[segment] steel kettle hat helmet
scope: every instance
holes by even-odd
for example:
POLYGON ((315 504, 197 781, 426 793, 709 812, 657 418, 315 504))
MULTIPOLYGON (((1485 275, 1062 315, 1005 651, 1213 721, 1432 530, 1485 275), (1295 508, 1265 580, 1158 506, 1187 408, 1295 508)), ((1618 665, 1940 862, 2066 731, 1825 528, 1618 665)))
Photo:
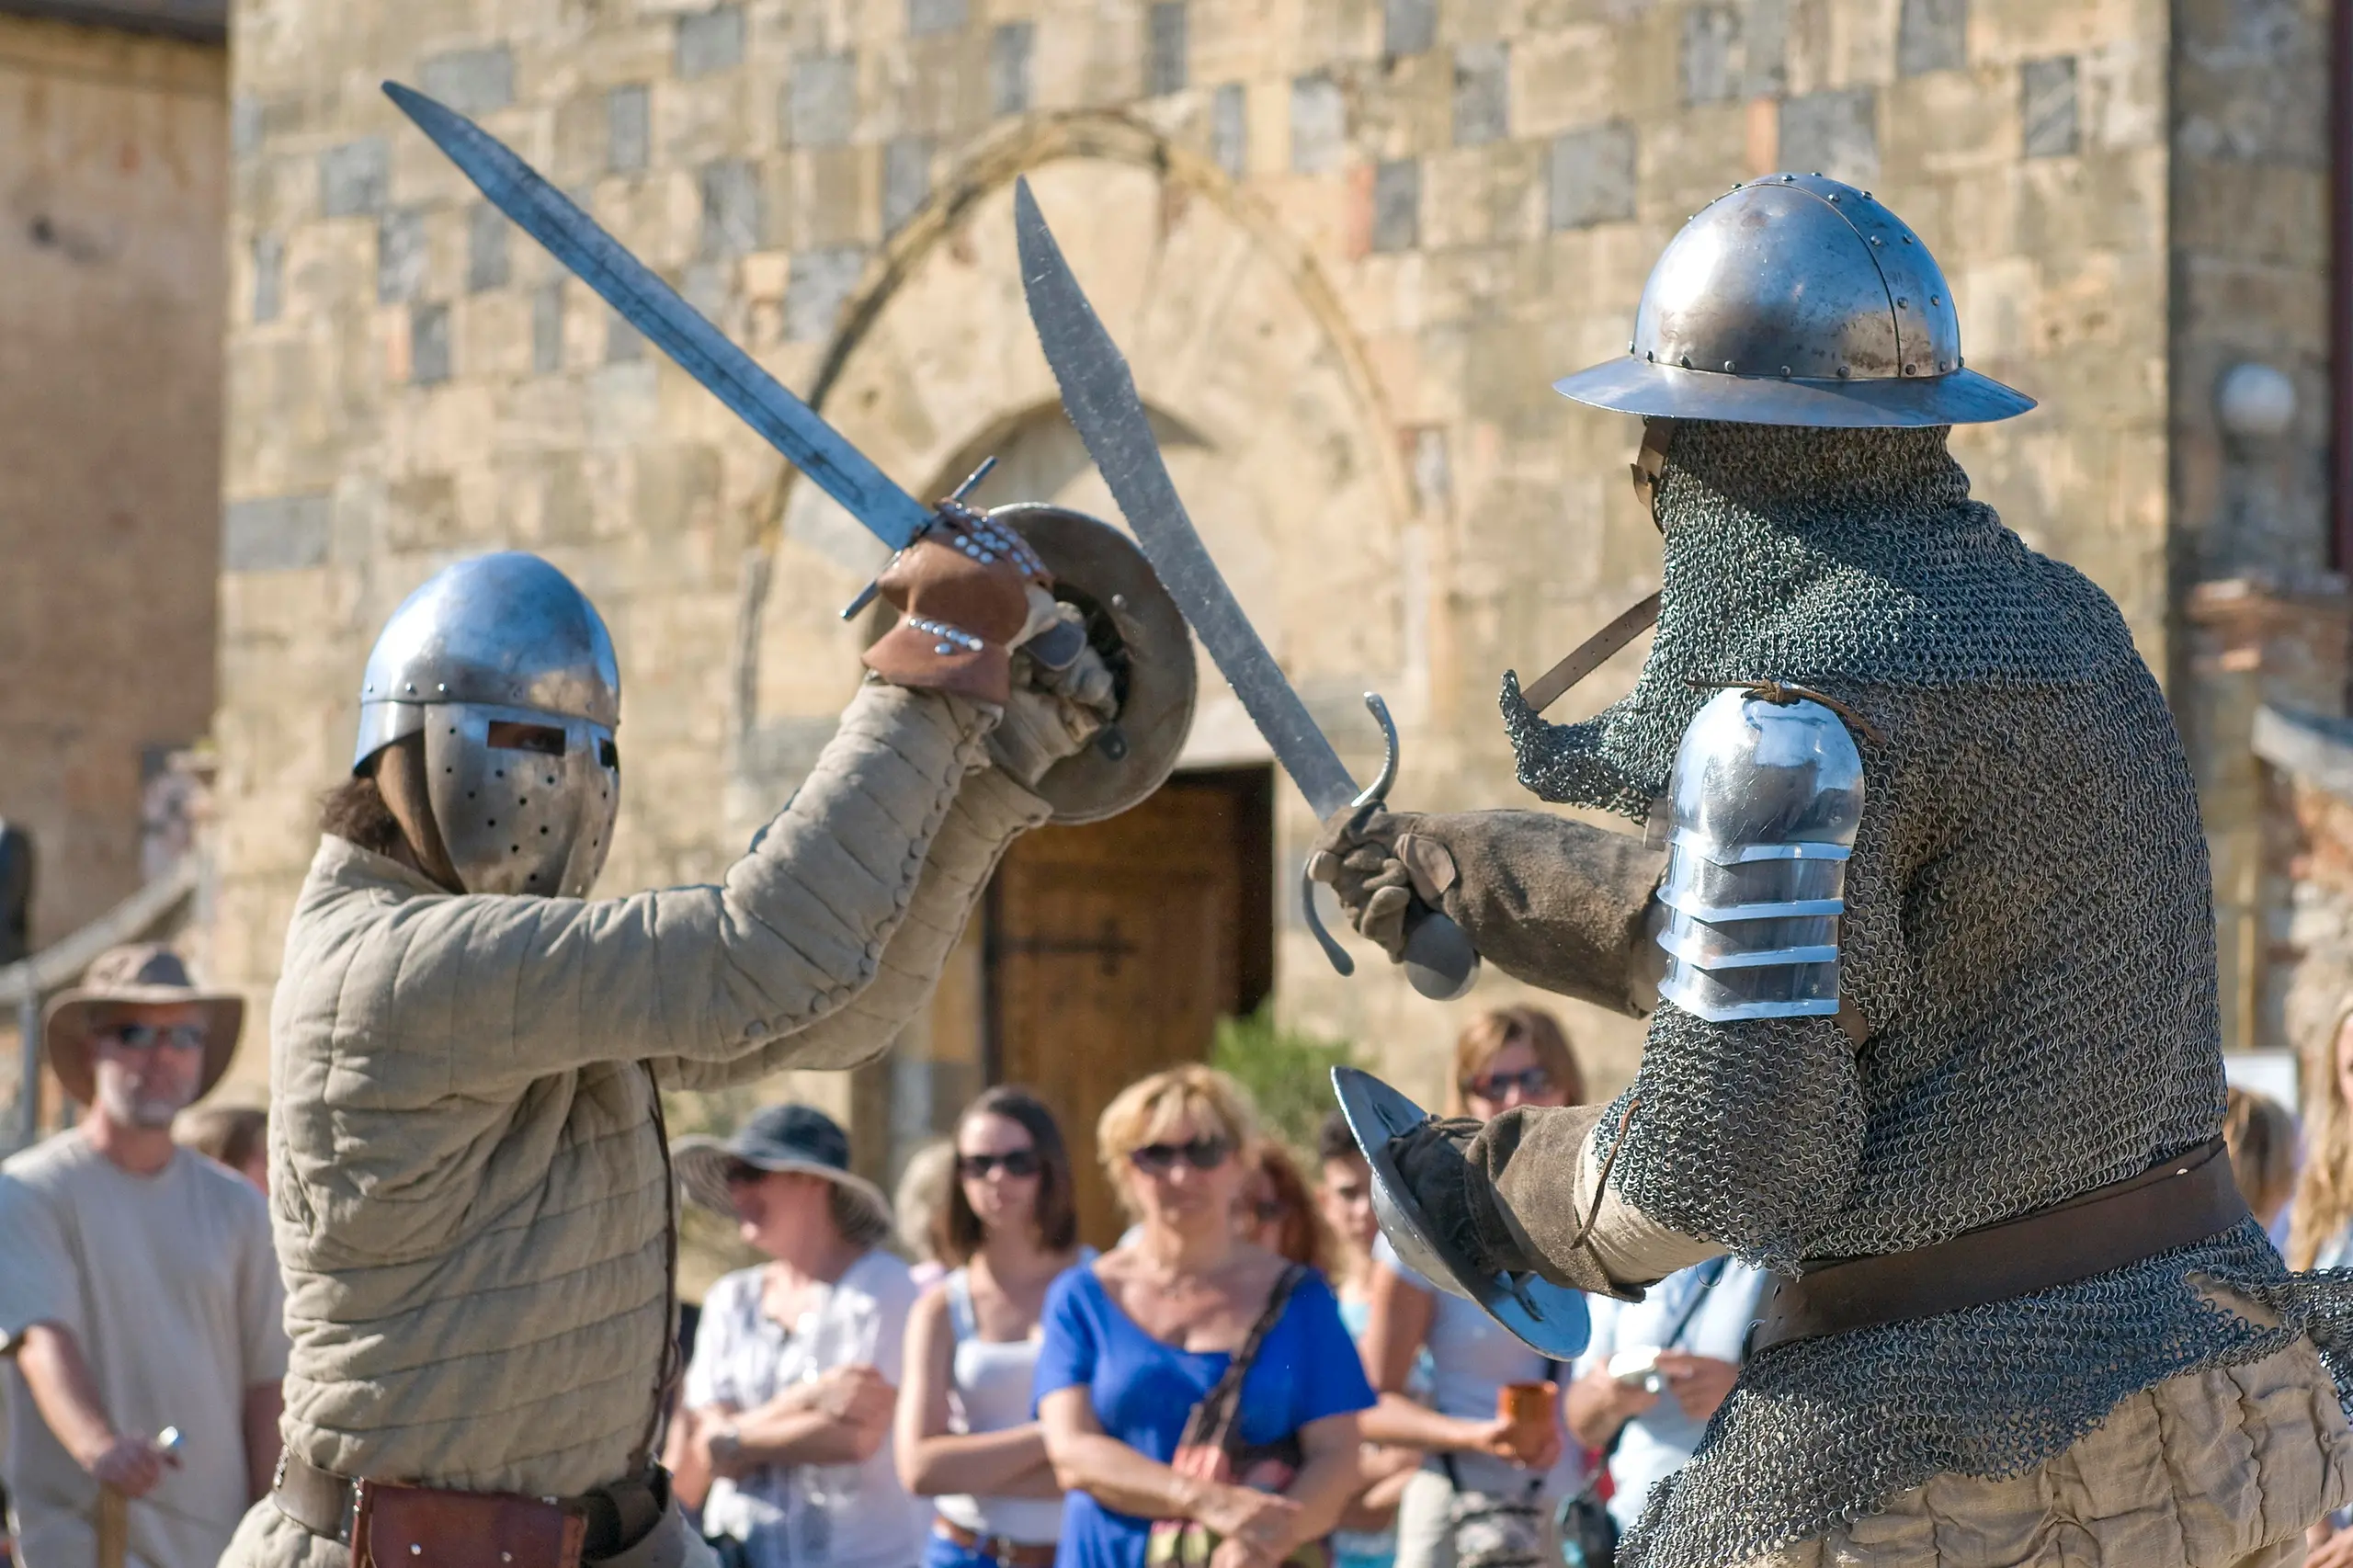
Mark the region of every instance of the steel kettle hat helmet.
POLYGON ((500 552, 466 559, 443 569, 412 593, 385 623, 366 666, 353 770, 357 773, 384 746, 413 733, 423 734, 428 801, 452 866, 466 892, 581 896, 591 887, 609 850, 619 796, 618 725, 620 679, 610 637, 592 602, 557 568, 529 552, 500 552))
POLYGON ((2034 407, 2034 400, 1964 367, 1951 293, 1933 256, 1912 230, 1868 192, 1819 175, 1778 174, 1736 187, 1695 215, 1661 254, 1643 290, 1629 354, 1562 379, 1555 390, 1595 406, 1650 416, 1829 427, 1934 426, 2005 420, 2034 407))

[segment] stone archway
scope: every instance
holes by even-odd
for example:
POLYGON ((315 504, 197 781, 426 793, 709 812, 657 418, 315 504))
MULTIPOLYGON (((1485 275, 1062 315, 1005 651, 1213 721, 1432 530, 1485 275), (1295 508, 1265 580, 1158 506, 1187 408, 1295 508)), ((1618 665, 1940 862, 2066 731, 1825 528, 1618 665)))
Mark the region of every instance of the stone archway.
MULTIPOLYGON (((1074 142, 1066 124, 1029 151, 998 147, 975 153, 976 176, 952 182, 875 271, 821 378, 818 406, 886 471, 926 495, 945 492, 984 454, 1000 460, 981 498, 1053 500, 1117 521, 1119 514, 1063 418, 1021 296, 1011 216, 1013 174, 1026 173, 1079 278, 1130 360, 1188 506, 1246 609, 1305 697, 1369 755, 1374 740, 1357 703, 1368 684, 1409 692, 1420 685, 1400 571, 1408 511, 1403 477, 1369 378, 1322 282, 1278 230, 1236 205, 1222 178, 1132 131, 1074 142)), ((824 619, 880 565, 885 551, 822 492, 793 476, 785 485, 770 559, 746 606, 743 773, 748 782, 790 778, 821 744, 852 676, 856 634, 824 619)), ((1222 683, 1205 667, 1203 710, 1188 761, 1230 761, 1266 755, 1222 683)))
MULTIPOLYGON (((1033 126, 1030 142, 983 147, 873 267, 813 389, 816 406, 885 471, 926 498, 948 492, 985 455, 999 460, 976 501, 1050 500, 1118 523, 1120 515, 1066 418, 1036 342, 1020 287, 1011 213, 1014 176, 1025 173, 1097 309, 1128 356, 1179 491, 1236 594, 1303 698, 1365 775, 1377 764, 1378 736, 1359 704, 1368 686, 1385 689, 1409 722, 1427 689, 1406 566, 1413 555, 1405 481, 1370 376, 1329 290, 1279 226, 1239 205, 1222 177, 1124 122, 1033 126)), ((857 674, 855 653, 875 625, 844 626, 832 614, 881 566, 886 551, 817 488, 791 475, 745 600, 737 813, 748 831, 799 777, 828 737, 857 674)), ((991 1070, 986 1028, 998 975, 978 921, 944 974, 934 1006, 886 1059, 853 1076, 852 1115, 879 1175, 930 1135, 991 1070)), ((1271 790, 1277 847, 1262 844, 1247 875, 1275 898, 1275 946, 1321 973, 1322 960, 1283 916, 1290 865, 1313 822, 1288 783, 1265 777, 1266 746, 1206 659, 1188 767, 1257 764, 1261 824, 1271 790)), ((1078 881, 1093 889, 1120 880, 1108 863, 1078 881)), ((1071 912, 1043 905, 1029 914, 1049 923, 1071 912)))

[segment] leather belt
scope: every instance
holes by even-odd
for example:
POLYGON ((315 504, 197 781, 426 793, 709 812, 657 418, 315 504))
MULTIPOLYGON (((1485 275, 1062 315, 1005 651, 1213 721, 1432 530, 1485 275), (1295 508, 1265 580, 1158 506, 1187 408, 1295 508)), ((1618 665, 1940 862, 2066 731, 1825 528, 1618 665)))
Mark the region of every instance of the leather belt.
MULTIPOLYGON (((642 1539, 661 1517, 667 1502, 666 1476, 652 1475, 610 1483, 577 1496, 540 1499, 580 1518, 585 1526, 580 1551, 585 1558, 609 1557, 642 1539)), ((313 1465, 290 1451, 281 1450, 273 1483, 272 1501, 280 1513, 316 1536, 350 1547, 368 1480, 346 1477, 313 1465)), ((449 1490, 452 1496, 472 1498, 486 1494, 449 1490)))
POLYGON ((1805 1265, 1795 1278, 1776 1277, 1759 1304, 1759 1318, 1749 1341, 1750 1354, 1798 1340, 1946 1314, 2032 1294, 2122 1268, 2154 1256, 2196 1244, 2239 1224, 2250 1216, 2222 1141, 2216 1138, 2125 1180, 2092 1189, 2064 1202, 1956 1235, 1941 1243, 1905 1252, 1805 1265))
POLYGON ((1057 1550, 1055 1543, 1022 1543, 994 1536, 986 1536, 969 1530, 942 1517, 935 1517, 933 1531, 961 1548, 978 1554, 1005 1568, 1051 1568, 1056 1559, 1057 1550))

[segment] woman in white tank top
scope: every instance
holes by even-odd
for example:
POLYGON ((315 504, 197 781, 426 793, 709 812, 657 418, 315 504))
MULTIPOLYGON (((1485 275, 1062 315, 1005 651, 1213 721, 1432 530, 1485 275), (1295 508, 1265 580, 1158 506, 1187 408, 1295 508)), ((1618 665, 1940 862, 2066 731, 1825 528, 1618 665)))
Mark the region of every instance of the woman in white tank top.
POLYGON ((1066 1148, 1051 1115, 1034 1096, 1004 1086, 982 1095, 964 1113, 956 1130, 956 1176, 932 1239, 937 1256, 954 1266, 941 1286, 916 1303, 908 1323, 904 1379, 896 1415, 895 1452, 901 1478, 910 1493, 932 1497, 936 1513, 923 1562, 926 1568, 1049 1568, 1060 1529, 1062 1496, 1030 1408, 1041 1305, 1053 1278, 1093 1255, 1076 1244, 1073 1180, 1066 1148))

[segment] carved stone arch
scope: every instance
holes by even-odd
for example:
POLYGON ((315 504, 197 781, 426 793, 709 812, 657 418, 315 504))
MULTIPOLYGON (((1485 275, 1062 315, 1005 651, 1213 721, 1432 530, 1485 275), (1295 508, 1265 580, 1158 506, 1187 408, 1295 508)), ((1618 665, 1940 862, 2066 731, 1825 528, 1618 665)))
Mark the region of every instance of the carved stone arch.
MULTIPOLYGON (((1411 504, 1391 424, 1337 298, 1300 245, 1212 166, 1126 119, 1101 115, 1039 119, 982 143, 870 268, 813 387, 814 404, 885 471, 926 498, 951 487, 982 455, 1001 459, 979 498, 1051 500, 1118 522, 1119 514, 1064 420, 1022 299, 1011 214, 1013 179, 1026 174, 1077 275, 1131 362, 1182 494, 1237 595, 1312 707, 1370 751, 1370 728, 1357 703, 1367 686, 1417 687, 1403 568, 1411 504)), ((832 623, 832 615, 881 564, 886 551, 819 490, 793 475, 782 486, 764 569, 745 593, 743 778, 753 795, 804 768, 846 698, 863 630, 832 623)), ((1221 680, 1207 668, 1193 760, 1232 760, 1266 755, 1221 680)))

